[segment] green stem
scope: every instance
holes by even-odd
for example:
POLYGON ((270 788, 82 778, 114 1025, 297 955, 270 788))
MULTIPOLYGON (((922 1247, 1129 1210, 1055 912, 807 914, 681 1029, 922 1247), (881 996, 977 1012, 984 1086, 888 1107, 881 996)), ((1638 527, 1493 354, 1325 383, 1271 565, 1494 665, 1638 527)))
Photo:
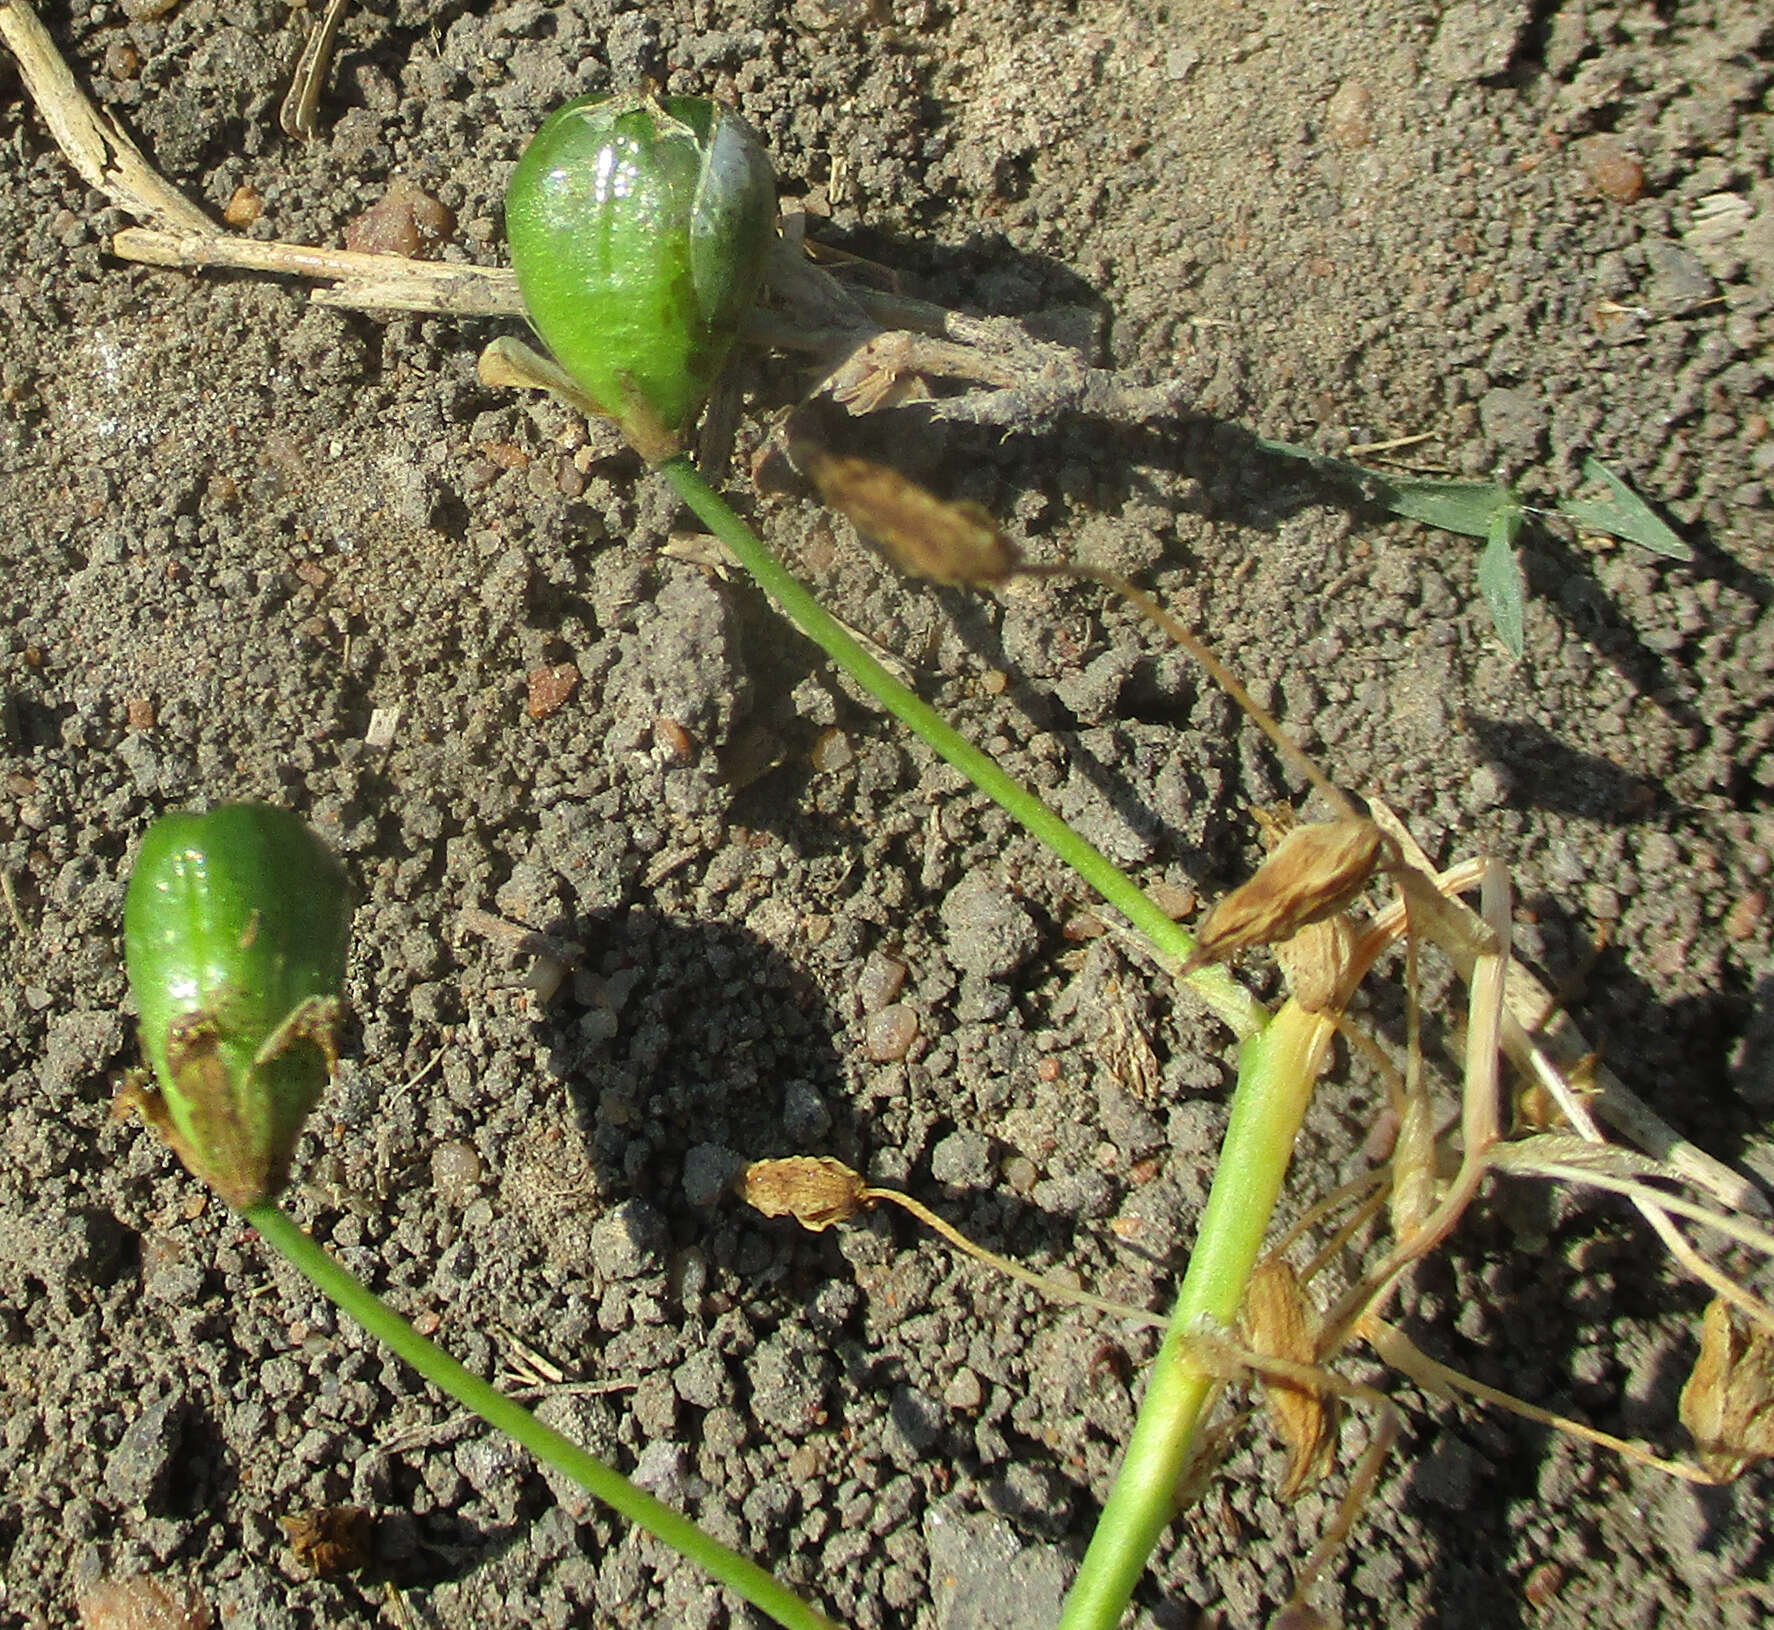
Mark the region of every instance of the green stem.
MULTIPOLYGON (((1102 854, 875 661, 859 644, 774 557, 746 521, 714 490, 684 454, 658 464, 658 472, 808 638, 818 645, 870 695, 1050 848, 1139 930, 1173 969, 1181 965, 1193 949, 1193 939, 1102 854)), ((1185 982, 1241 1038, 1258 1033, 1268 1021, 1267 1011, 1219 966, 1193 972, 1185 982)))
POLYGON ((265 1202, 242 1213, 260 1235, 341 1309, 420 1373, 425 1379, 576 1482, 632 1522, 705 1569, 712 1576, 789 1630, 838 1630, 832 1621, 806 1604, 756 1564, 712 1539, 694 1524, 537 1419, 422 1336, 328 1254, 273 1202, 265 1202))
MULTIPOLYGON (((1243 1038, 1238 1089, 1199 1236, 1119 1474, 1063 1613, 1061 1630, 1114 1630, 1172 1513, 1178 1484, 1213 1380, 1193 1359, 1189 1338, 1204 1325, 1223 1330, 1235 1323, 1333 1026, 1290 1002, 1272 1024, 1266 1009, 1216 966, 1189 977, 1198 995, 1243 1038)), ((1044 842, 1139 929, 1174 969, 1188 957, 1193 941, 1116 867, 882 668, 779 562, 681 454, 658 465, 659 472, 799 628, 887 709, 1044 842)))
POLYGON ((1247 1040, 1241 1051, 1239 1080, 1215 1176, 1170 1326, 1149 1374, 1147 1389, 1117 1477, 1065 1606, 1058 1630, 1115 1630, 1153 1549, 1174 1514, 1178 1480, 1186 1467, 1212 1379, 1192 1357, 1189 1340, 1198 1329, 1226 1330, 1235 1322, 1287 1170, 1291 1150, 1333 1029, 1328 1020, 1289 1001, 1264 1032, 1247 1040))

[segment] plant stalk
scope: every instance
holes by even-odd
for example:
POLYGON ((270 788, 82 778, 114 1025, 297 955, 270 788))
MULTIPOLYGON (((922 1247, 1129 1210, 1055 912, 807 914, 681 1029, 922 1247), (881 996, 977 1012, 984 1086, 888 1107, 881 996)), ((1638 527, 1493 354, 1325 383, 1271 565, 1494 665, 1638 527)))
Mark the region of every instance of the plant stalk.
MULTIPOLYGON (((1195 946, 1192 937, 1161 910, 1117 867, 983 752, 956 732, 937 712, 889 674, 770 552, 752 528, 715 490, 682 453, 654 466, 662 477, 732 553, 796 626, 884 707, 1058 855, 1135 926, 1173 970, 1183 965, 1195 946)), ((1191 972, 1184 983, 1242 1039, 1258 1033, 1269 1020, 1265 1008, 1219 966, 1191 972)))
POLYGON ((1264 1032, 1248 1039, 1241 1049, 1239 1079, 1211 1190, 1167 1334, 1149 1373, 1146 1391, 1117 1476, 1061 1615, 1059 1630, 1115 1630, 1156 1544, 1175 1513, 1177 1484, 1185 1470, 1213 1379, 1191 1356, 1190 1340, 1198 1330, 1225 1331, 1234 1325, 1284 1180, 1294 1141, 1335 1028, 1330 1020, 1288 1001, 1264 1032))
POLYGON ((712 1539, 689 1520, 535 1418, 533 1414, 475 1375, 414 1329, 336 1261, 273 1202, 264 1202, 242 1212, 258 1233, 340 1308, 442 1391, 572 1479, 624 1517, 691 1560, 788 1630, 839 1630, 834 1622, 808 1605, 753 1562, 712 1539))

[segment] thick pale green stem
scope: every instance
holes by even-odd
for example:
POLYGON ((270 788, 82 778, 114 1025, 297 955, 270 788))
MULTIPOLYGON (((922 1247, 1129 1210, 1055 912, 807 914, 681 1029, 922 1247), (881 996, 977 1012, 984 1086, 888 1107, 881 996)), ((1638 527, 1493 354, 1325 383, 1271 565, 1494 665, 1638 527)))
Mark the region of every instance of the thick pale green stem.
POLYGON ((1287 1170, 1294 1140, 1334 1028, 1328 1020, 1288 1002, 1264 1032, 1247 1040, 1242 1048, 1238 1086, 1212 1187, 1169 1329, 1152 1369, 1124 1459, 1061 1617, 1060 1630, 1115 1630, 1157 1541, 1174 1514, 1177 1483, 1189 1457, 1211 1379, 1191 1358, 1188 1339, 1195 1331, 1229 1329, 1238 1313, 1287 1170))
MULTIPOLYGON (((714 490, 684 455, 658 464, 658 472, 733 554, 797 627, 886 708, 1050 848, 1106 900, 1124 914, 1172 967, 1181 966, 1193 949, 1193 939, 1103 855, 913 693, 887 673, 774 557, 747 523, 714 490)), ((1218 966, 1191 973, 1186 982, 1194 993, 1242 1038, 1258 1032, 1268 1020, 1266 1010, 1218 966)))
POLYGON ((339 1264, 274 1203, 264 1203, 242 1213, 255 1229, 335 1304, 420 1373, 428 1381, 572 1479, 623 1516, 707 1570, 709 1574, 789 1630, 838 1630, 832 1621, 803 1602, 754 1563, 712 1539, 691 1522, 549 1427, 419 1334, 339 1264))

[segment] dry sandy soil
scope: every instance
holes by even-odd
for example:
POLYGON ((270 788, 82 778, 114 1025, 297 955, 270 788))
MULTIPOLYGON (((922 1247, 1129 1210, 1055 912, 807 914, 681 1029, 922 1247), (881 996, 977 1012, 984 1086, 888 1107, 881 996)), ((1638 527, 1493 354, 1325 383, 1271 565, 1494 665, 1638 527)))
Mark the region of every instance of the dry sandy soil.
MULTIPOLYGON (((475 1368, 511 1376, 524 1345, 594 1391, 549 1388, 548 1416, 859 1626, 1036 1627, 1051 1623, 1130 1423, 1148 1338, 1041 1302, 889 1217, 816 1238, 744 1213, 723 1189, 742 1158, 830 1152, 920 1194, 999 1250, 1161 1307, 1191 1238, 1230 1084, 1228 1036, 1098 924, 1078 883, 792 639, 745 583, 661 549, 681 521, 635 463, 549 405, 477 384, 477 348, 515 323, 369 318, 315 307, 289 283, 124 266, 106 248, 123 216, 79 183, 0 61, 0 851, 13 901, 0 934, 0 1625, 69 1625, 77 1588, 101 1573, 178 1572, 238 1630, 377 1623, 391 1580, 416 1625, 713 1625, 749 1621, 686 1566, 552 1490, 525 1458, 467 1425, 352 1330, 107 1103, 135 1051, 119 953, 120 902, 135 839, 165 809, 246 795, 287 802, 339 847, 357 882, 353 1052, 304 1145, 296 1215, 475 1368), (376 1576, 314 1581, 289 1562, 278 1516, 342 1500, 378 1514, 376 1576), (577 943, 583 965, 547 1005, 472 911, 577 943), (878 1045, 897 1002, 917 1023, 904 1059, 878 1045), (570 662, 579 681, 565 701, 529 676, 570 662), (364 743, 372 710, 399 708, 392 746, 364 743)), ((1081 419, 913 442, 933 484, 992 506, 1040 558, 1077 555, 1136 571, 1211 636, 1345 785, 1381 789, 1436 856, 1501 855, 1520 886, 1519 941, 1633 1088, 1715 1153, 1774 1177, 1769 872, 1774 860, 1774 466, 1769 359, 1774 333, 1774 27, 1753 0, 1158 5, 1020 0, 373 1, 353 9, 313 143, 285 139, 275 111, 308 21, 278 0, 56 0, 44 18, 80 77, 185 191, 256 235, 331 244, 399 176, 447 206, 442 256, 498 264, 503 179, 529 131, 567 94, 651 78, 738 103, 819 237, 893 268, 913 294, 1067 335, 1137 381, 1186 380, 1188 413, 1136 428, 1081 419), (1691 566, 1549 525, 1526 534, 1526 660, 1512 664, 1487 628, 1470 541, 1384 518, 1253 449, 1252 432, 1333 450, 1410 435, 1414 468, 1512 478, 1536 502, 1573 496, 1591 451, 1628 477, 1693 543, 1691 566)), ((900 583, 804 497, 747 495, 738 496, 829 603, 1116 858, 1178 899, 1219 893, 1257 852, 1248 811, 1291 785, 1182 658, 1094 590, 1054 584, 984 600, 900 583)), ((1402 1388, 1409 1427, 1326 1597, 1351 1626, 1746 1626, 1767 1621, 1767 1477, 1704 1493, 1506 1418, 1450 1409, 1402 1388)), ((1492 1191, 1402 1309, 1423 1345, 1500 1387, 1669 1448, 1702 1300, 1627 1211, 1515 1187, 1492 1191)), ((1137 1604, 1145 1628, 1263 1624, 1325 1523, 1367 1429, 1357 1418, 1326 1489, 1279 1506, 1280 1450, 1255 1428, 1160 1550, 1137 1604)), ((1345 1064, 1326 1082, 1298 1150, 1293 1207, 1358 1171, 1381 1089, 1345 1064)), ((786 362, 756 363, 740 453, 804 383, 786 362)))

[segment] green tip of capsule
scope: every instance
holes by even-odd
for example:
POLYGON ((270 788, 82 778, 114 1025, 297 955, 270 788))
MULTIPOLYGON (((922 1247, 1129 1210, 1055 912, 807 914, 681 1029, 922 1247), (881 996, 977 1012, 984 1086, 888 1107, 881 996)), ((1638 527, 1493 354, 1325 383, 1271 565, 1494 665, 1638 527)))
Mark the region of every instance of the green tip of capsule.
POLYGON ((561 107, 542 125, 515 167, 506 192, 506 230, 519 287, 533 326, 568 374, 642 446, 655 426, 677 439, 707 398, 762 279, 777 213, 773 171, 756 134, 735 113, 704 97, 582 97, 561 107))
POLYGON ((246 803, 166 816, 146 833, 129 882, 125 904, 125 954, 129 982, 139 1010, 142 1047, 158 1089, 132 1091, 142 1111, 194 1174, 241 1210, 274 1196, 284 1185, 302 1124, 327 1083, 336 1059, 350 912, 349 888, 341 865, 319 837, 287 810, 246 803))

